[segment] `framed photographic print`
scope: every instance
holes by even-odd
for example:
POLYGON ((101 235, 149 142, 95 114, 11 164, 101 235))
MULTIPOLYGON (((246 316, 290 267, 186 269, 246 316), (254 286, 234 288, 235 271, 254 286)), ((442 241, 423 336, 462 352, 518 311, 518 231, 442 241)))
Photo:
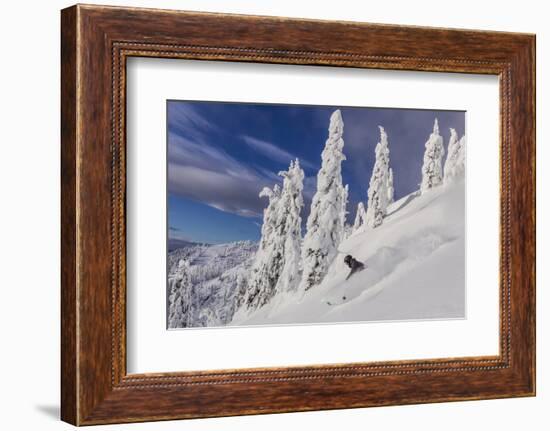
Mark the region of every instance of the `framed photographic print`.
POLYGON ((80 5, 62 10, 62 420, 81 425, 527 396, 535 395, 535 36, 520 34, 80 5))

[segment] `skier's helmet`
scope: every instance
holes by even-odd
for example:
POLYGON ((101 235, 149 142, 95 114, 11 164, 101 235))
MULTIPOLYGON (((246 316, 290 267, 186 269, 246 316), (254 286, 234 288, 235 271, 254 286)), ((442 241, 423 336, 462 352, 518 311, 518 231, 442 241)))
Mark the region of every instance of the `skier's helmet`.
POLYGON ((344 262, 349 265, 352 259, 352 256, 350 255, 346 255, 344 259, 344 262))

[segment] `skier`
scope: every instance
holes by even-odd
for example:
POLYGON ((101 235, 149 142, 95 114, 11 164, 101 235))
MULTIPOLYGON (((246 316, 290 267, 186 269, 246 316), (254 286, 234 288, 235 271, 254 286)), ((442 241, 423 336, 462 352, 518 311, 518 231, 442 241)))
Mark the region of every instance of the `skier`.
POLYGON ((365 265, 361 262, 357 260, 350 255, 345 255, 347 256, 343 259, 346 264, 351 270, 346 279, 347 280, 355 273, 360 271, 364 269, 365 265))
MULTIPOLYGON (((350 255, 346 255, 344 259, 345 264, 351 269, 350 273, 347 276, 345 280, 347 281, 352 275, 365 269, 366 265, 363 263, 357 260, 350 255)), ((341 304, 348 299, 346 296, 342 296, 341 299, 337 298, 336 302, 332 301, 326 301, 327 305, 331 306, 341 304)))

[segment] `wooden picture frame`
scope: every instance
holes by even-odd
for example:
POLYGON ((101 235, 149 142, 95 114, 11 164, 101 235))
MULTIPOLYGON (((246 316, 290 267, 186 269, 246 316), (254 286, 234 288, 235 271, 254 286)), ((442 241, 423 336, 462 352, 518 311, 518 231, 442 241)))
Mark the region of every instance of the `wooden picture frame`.
POLYGON ((62 11, 61 42, 62 232, 61 419, 75 425, 82 425, 360 407, 528 396, 535 395, 535 35, 523 34, 294 19, 78 5, 62 11), (312 65, 401 70, 454 72, 499 75, 500 83, 501 220, 500 224, 500 354, 495 356, 275 368, 128 375, 126 371, 125 196, 125 134, 126 60, 133 56, 312 65))

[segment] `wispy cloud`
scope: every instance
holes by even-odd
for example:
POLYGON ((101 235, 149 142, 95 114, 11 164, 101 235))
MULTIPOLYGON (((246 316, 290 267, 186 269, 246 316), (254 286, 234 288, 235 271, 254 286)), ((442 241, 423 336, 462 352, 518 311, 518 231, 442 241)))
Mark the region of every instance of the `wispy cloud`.
POLYGON ((257 217, 261 216, 265 203, 258 196, 259 191, 265 186, 272 185, 272 180, 258 175, 254 176, 249 174, 241 176, 236 172, 229 172, 222 169, 218 171, 193 166, 169 163, 169 192, 177 194, 204 203, 212 207, 225 211, 248 217, 257 217))
MULTIPOLYGON (((251 218, 261 217, 266 204, 265 200, 257 195, 264 186, 270 187, 283 181, 275 172, 262 166, 235 158, 220 145, 226 137, 221 129, 198 109, 191 105, 177 103, 169 107, 168 159, 168 189, 171 193, 200 202, 220 210, 251 218)), ((243 135, 238 137, 256 153, 285 166, 295 159, 295 155, 269 142, 247 135, 243 135)), ((306 177, 304 187, 304 198, 308 206, 314 192, 316 181, 316 177, 306 177)), ((309 161, 301 159, 300 163, 302 167, 317 170, 316 166, 309 161)), ((169 232, 176 237, 176 231, 169 232)))
MULTIPOLYGON (((296 159, 296 155, 284 150, 273 144, 264 140, 253 137, 247 135, 243 135, 242 138, 247 145, 254 150, 259 153, 272 160, 285 164, 289 164, 291 160, 296 159)), ((315 165, 308 161, 300 158, 300 166, 314 169, 315 165)))
POLYGON ((181 136, 185 136, 193 139, 202 138, 207 134, 222 132, 216 124, 204 116, 191 104, 179 103, 170 103, 169 106, 168 125, 170 130, 181 136))
POLYGON ((190 237, 184 233, 181 229, 171 226, 170 225, 168 235, 169 239, 183 241, 192 241, 190 237))
POLYGON ((273 173, 264 169, 257 169, 236 159, 228 154, 222 149, 211 145, 205 137, 196 132, 195 140, 173 133, 169 133, 168 146, 169 155, 168 172, 168 186, 169 192, 204 203, 220 210, 248 217, 258 217, 262 215, 265 202, 257 195, 264 186, 271 186, 280 179, 273 173))

